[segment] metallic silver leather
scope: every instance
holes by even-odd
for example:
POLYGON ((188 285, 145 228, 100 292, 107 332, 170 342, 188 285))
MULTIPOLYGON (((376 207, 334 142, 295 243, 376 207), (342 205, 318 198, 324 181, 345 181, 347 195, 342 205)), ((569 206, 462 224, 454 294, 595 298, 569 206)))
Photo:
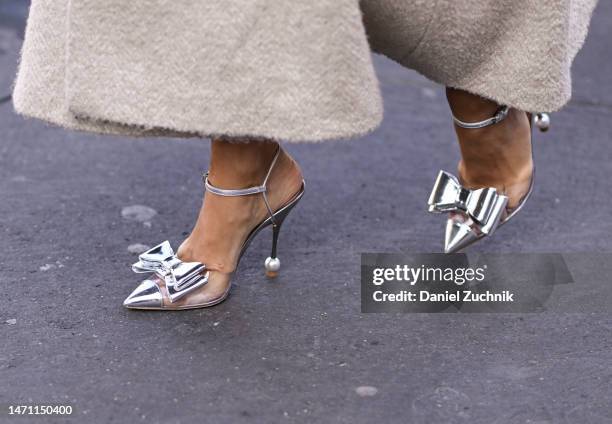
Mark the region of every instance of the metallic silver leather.
POLYGON ((480 235, 477 231, 473 230, 466 216, 461 214, 454 214, 447 221, 446 225, 444 250, 446 254, 456 252, 476 241, 480 235))
POLYGON ((157 282, 147 279, 140 283, 138 287, 124 300, 123 305, 128 308, 133 309, 158 309, 162 307, 163 303, 163 298, 160 287, 155 283, 157 282))
POLYGON ((244 189, 237 189, 233 190, 225 189, 221 189, 214 186, 209 182, 208 177, 208 171, 204 176, 205 187, 207 191, 218 195, 225 196, 241 196, 267 192, 266 191, 266 186, 264 185, 252 187, 244 189))
POLYGON ((176 256, 168 241, 164 241, 158 245, 139 255, 139 261, 132 265, 132 270, 137 273, 153 272, 164 280, 169 300, 173 302, 179 299, 192 291, 205 285, 208 281, 208 271, 204 272, 206 268, 205 265, 199 262, 183 262, 176 256))
POLYGON ((494 116, 481 121, 475 122, 468 122, 462 121, 453 115, 453 120, 457 126, 464 128, 470 129, 474 129, 483 128, 497 123, 503 121, 507 117, 509 110, 509 106, 501 106, 496 112, 494 116))
POLYGON ((496 188, 490 188, 470 189, 462 187, 456 177, 449 173, 444 171, 440 171, 433 188, 428 201, 429 211, 437 213, 456 211, 462 212, 473 221, 473 228, 484 234, 492 234, 499 223, 508 201, 508 197, 502 194, 498 194, 496 188))

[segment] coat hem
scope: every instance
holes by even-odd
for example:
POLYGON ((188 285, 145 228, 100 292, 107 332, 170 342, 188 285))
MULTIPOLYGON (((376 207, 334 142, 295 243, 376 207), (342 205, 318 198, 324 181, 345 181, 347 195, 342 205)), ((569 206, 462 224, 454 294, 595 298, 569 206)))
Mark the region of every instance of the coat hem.
POLYGON ((373 115, 371 119, 361 120, 357 126, 351 123, 338 125, 338 129, 328 130, 321 130, 313 133, 306 130, 302 132, 276 131, 267 129, 247 128, 242 129, 208 126, 208 128, 194 129, 187 129, 179 126, 165 125, 145 125, 135 121, 118 122, 101 118, 94 118, 81 114, 77 115, 68 113, 64 116, 41 114, 34 110, 30 110, 19 102, 18 97, 13 97, 13 106, 16 113, 26 118, 40 120, 48 124, 70 130, 117 136, 144 137, 195 138, 209 138, 219 136, 224 136, 234 138, 272 139, 294 143, 309 143, 358 138, 373 132, 382 123, 382 111, 373 115))

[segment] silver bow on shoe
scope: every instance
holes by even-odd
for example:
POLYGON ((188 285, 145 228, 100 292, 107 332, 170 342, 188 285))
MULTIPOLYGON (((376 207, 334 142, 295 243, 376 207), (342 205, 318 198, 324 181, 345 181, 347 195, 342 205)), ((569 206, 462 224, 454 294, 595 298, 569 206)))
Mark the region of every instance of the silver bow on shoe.
POLYGON ((489 188, 471 189, 462 187, 457 178, 448 172, 440 171, 429 198, 428 203, 430 212, 439 213, 452 212, 447 222, 445 240, 445 253, 451 253, 456 252, 477 240, 494 232, 502 219, 508 202, 508 197, 498 193, 495 188, 489 188))
MULTIPOLYGON (((440 171, 428 201, 430 212, 449 212, 450 216, 447 221, 445 240, 445 253, 454 253, 483 238, 492 234, 496 228, 506 223, 521 210, 530 196, 533 189, 535 174, 534 168, 527 193, 522 197, 517 206, 507 209, 508 197, 498 193, 495 188, 468 189, 461 186, 456 177, 444 171, 440 171)), ((453 116, 455 126, 468 129, 478 129, 497 124, 505 120, 511 110, 507 105, 501 105, 492 117, 476 122, 465 122, 453 116)), ((550 116, 545 113, 528 113, 527 116, 531 119, 530 126, 535 126, 543 132, 548 130, 550 126, 550 116)))
MULTIPOLYGON (((182 262, 175 254, 168 241, 164 241, 160 244, 139 255, 139 261, 132 265, 132 270, 137 273, 154 273, 164 281, 168 299, 173 302, 208 283, 209 271, 204 272, 207 266, 199 262, 182 262)), ((150 279, 146 279, 124 300, 124 306, 129 308, 148 309, 162 308, 163 298, 160 286, 150 279)))

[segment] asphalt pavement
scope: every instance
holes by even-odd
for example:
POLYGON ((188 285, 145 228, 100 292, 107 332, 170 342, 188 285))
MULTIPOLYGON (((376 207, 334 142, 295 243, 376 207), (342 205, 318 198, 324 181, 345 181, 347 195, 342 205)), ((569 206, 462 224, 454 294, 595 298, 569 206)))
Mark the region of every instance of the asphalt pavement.
MULTIPOLYGON (((9 96, 20 48, 27 2, 4 0, 0 4, 0 288, 0 404, 70 404, 76 410, 71 418, 33 418, 31 422, 136 423, 570 423, 612 423, 612 317, 609 313, 467 314, 364 314, 360 313, 360 252, 440 252, 443 246, 441 217, 427 214, 425 202, 438 169, 454 170, 459 156, 442 87, 379 56, 374 59, 386 103, 383 126, 365 137, 348 141, 285 145, 302 165, 307 183, 307 194, 284 226, 280 248, 283 269, 279 278, 270 282, 263 277, 263 261, 268 253, 269 234, 256 240, 241 263, 229 300, 214 308, 178 313, 144 313, 125 310, 120 304, 138 282, 130 269, 138 243, 151 246, 167 238, 176 246, 189 231, 201 204, 201 176, 209 156, 207 140, 137 139, 69 132, 15 115, 9 96)), ((534 195, 514 223, 473 249, 489 252, 612 252, 612 143, 612 58, 612 2, 600 1, 589 36, 574 65, 574 98, 562 111, 552 115, 553 129, 534 140, 538 177, 534 195)), ((30 422, 2 415, 0 422, 30 422)))

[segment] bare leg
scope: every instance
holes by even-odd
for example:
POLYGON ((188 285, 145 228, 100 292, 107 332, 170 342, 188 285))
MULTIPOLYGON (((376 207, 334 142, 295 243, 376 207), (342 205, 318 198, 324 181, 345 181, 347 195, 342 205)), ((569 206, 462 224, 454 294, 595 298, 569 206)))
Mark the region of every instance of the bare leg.
MULTIPOLYGON (((510 109, 508 116, 502 121, 494 125, 478 129, 467 129, 455 126, 462 157, 458 167, 460 177, 464 185, 471 188, 494 187, 509 197, 509 208, 515 207, 528 190, 533 168, 531 150, 531 133, 529 121, 526 113, 515 109, 510 109)), ((469 122, 480 121, 493 116, 500 106, 494 102, 461 90, 446 88, 447 98, 453 114, 460 120, 469 122)))

